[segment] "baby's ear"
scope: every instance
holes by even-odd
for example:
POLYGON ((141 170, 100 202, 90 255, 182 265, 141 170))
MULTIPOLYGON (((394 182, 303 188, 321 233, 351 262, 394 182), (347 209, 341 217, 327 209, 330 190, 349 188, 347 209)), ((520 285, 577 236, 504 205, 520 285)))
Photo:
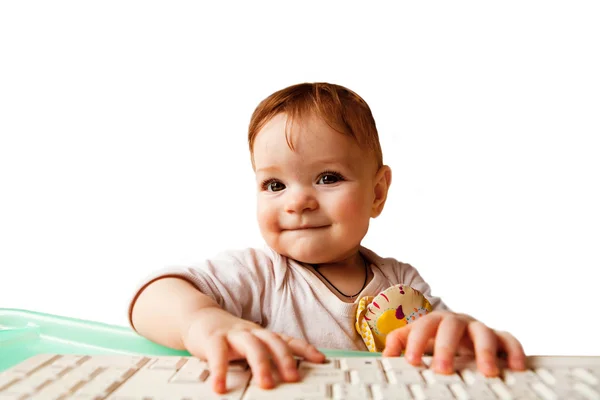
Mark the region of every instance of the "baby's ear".
POLYGON ((391 182, 392 175, 391 174, 391 167, 385 165, 380 168, 375 177, 374 182, 374 198, 372 208, 371 217, 375 218, 379 216, 383 210, 391 182))

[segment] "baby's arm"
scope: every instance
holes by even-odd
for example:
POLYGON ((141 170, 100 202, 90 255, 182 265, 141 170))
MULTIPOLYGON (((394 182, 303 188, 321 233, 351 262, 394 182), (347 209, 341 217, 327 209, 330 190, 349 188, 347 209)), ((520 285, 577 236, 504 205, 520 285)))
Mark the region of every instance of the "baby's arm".
POLYGON ((195 313, 205 308, 212 307, 220 308, 214 300, 202 293, 186 280, 174 277, 166 277, 157 280, 148 285, 139 295, 132 308, 132 324, 138 333, 152 341, 171 348, 184 350, 185 346, 182 337, 190 320, 195 313))
POLYGON ((227 390, 225 380, 229 359, 246 358, 254 375, 258 377, 262 388, 272 388, 274 385, 271 368, 271 358, 275 362, 283 379, 287 381, 297 381, 299 377, 293 355, 301 356, 313 362, 322 362, 326 357, 314 347, 304 341, 268 331, 256 324, 237 317, 224 310, 210 297, 202 293, 190 283, 180 278, 166 277, 150 283, 139 295, 132 308, 132 324, 140 334, 157 343, 177 349, 186 349, 194 356, 208 361, 213 379, 213 387, 216 392, 223 393, 227 390))

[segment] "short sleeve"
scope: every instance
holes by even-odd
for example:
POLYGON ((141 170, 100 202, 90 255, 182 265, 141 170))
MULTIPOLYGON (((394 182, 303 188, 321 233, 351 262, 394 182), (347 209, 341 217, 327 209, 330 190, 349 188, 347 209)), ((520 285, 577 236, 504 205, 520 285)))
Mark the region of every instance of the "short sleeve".
POLYGON ((394 269, 398 276, 398 283, 402 283, 408 285, 422 293, 425 298, 429 301, 434 311, 451 311, 449 307, 443 302, 441 298, 433 295, 429 285, 412 265, 396 261, 396 265, 394 269))
POLYGON ((134 303, 143 289, 156 280, 168 277, 175 277, 187 280, 196 287, 199 291, 215 300, 222 308, 235 316, 261 324, 263 317, 263 303, 267 292, 266 287, 273 279, 273 261, 269 254, 258 249, 252 249, 234 250, 220 253, 216 256, 195 265, 182 267, 168 267, 155 271, 142 280, 135 291, 129 305, 129 322, 132 327, 132 311, 134 303))

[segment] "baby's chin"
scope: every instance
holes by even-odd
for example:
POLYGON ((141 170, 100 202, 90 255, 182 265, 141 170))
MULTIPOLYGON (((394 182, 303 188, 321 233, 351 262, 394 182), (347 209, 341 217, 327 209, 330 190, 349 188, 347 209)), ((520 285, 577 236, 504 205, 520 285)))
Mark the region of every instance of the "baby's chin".
POLYGON ((341 258, 347 253, 348 249, 338 248, 329 244, 320 243, 308 244, 295 243, 293 244, 280 244, 277 246, 270 246, 278 253, 302 263, 309 264, 321 264, 330 263, 338 260, 341 258))

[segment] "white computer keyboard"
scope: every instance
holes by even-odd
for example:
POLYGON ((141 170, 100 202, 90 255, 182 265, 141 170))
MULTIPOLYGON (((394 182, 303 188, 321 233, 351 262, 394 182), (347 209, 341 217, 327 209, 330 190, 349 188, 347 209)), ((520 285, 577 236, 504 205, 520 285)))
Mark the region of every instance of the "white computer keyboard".
POLYGON ((505 369, 499 378, 486 378, 477 371, 472 358, 457 358, 456 373, 452 375, 438 375, 428 368, 431 358, 426 356, 422 367, 414 367, 401 357, 393 358, 361 357, 329 358, 327 364, 313 364, 298 360, 302 380, 297 383, 283 383, 270 390, 259 389, 245 363, 232 363, 228 372, 228 394, 220 395, 212 392, 210 376, 206 363, 195 358, 171 356, 152 357, 121 355, 99 355, 89 356, 48 354, 32 357, 5 371, 0 374, 0 399, 107 399, 114 400, 187 399, 191 400, 210 399, 231 400, 272 399, 295 400, 322 399, 417 399, 600 399, 600 357, 528 357, 528 371, 516 372, 505 369))

